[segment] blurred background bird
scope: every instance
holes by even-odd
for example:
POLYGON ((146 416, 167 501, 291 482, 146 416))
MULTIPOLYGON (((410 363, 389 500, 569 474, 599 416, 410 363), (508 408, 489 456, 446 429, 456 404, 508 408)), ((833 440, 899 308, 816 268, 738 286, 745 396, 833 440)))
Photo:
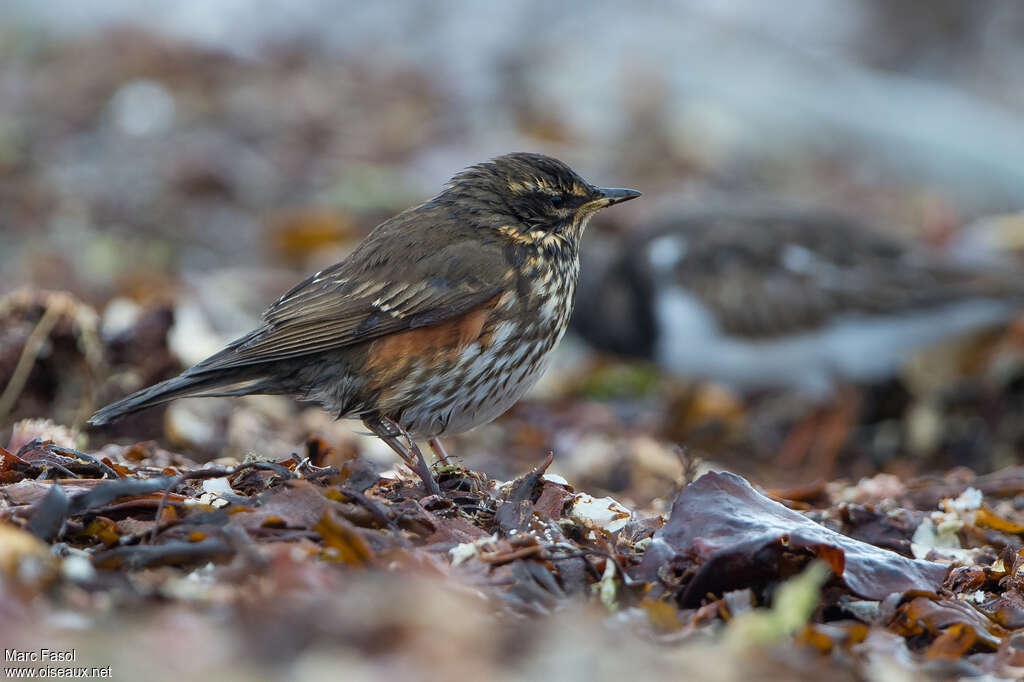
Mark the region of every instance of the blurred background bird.
POLYGON ((596 347, 628 356, 645 357, 680 375, 710 378, 741 390, 793 387, 815 397, 829 394, 836 381, 875 382, 893 375, 914 351, 940 340, 1007 321, 1024 302, 1024 275, 1011 269, 954 264, 837 215, 811 213, 782 215, 763 211, 744 214, 695 213, 654 221, 615 249, 616 257, 587 274, 573 326, 596 347))
POLYGON ((822 461, 808 470, 828 476, 833 459, 857 420, 857 402, 850 386, 879 386, 899 376, 923 351, 966 340, 1005 325, 1024 309, 1024 273, 1004 262, 961 264, 917 244, 874 231, 850 219, 826 212, 762 207, 756 210, 675 211, 638 228, 634 233, 590 249, 572 327, 594 347, 621 356, 645 359, 679 377, 710 381, 741 396, 785 392, 813 407, 811 418, 795 427, 779 453, 783 464, 800 465, 811 454, 822 461))

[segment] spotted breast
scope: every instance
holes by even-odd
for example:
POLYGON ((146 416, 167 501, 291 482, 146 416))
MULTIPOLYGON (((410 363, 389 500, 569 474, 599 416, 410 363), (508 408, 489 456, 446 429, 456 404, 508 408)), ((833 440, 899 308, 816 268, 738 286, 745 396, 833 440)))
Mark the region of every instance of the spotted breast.
POLYGON ((545 370, 551 352, 567 329, 579 270, 578 253, 552 255, 552 250, 573 251, 572 246, 550 237, 539 244, 519 244, 526 252, 523 268, 508 270, 509 289, 456 320, 381 339, 368 348, 366 368, 376 375, 367 384, 381 386, 374 399, 378 408, 393 416, 413 437, 428 438, 460 433, 498 417, 527 392, 545 370), (550 268, 547 264, 560 261, 566 267, 550 268))

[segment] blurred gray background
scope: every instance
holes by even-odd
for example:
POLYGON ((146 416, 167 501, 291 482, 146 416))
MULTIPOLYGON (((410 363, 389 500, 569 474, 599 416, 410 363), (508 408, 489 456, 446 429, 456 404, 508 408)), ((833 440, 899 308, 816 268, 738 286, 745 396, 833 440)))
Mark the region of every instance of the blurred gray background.
POLYGON ((182 0, 177 2, 6 0, 0 4, 0 267, 18 272, 18 280, 77 275, 101 298, 117 292, 110 281, 113 263, 130 252, 134 261, 174 270, 247 263, 268 258, 260 237, 277 224, 271 213, 290 206, 316 206, 345 212, 359 230, 409 201, 427 196, 461 166, 514 149, 542 150, 564 157, 592 179, 641 186, 652 200, 638 203, 621 219, 628 225, 657 208, 663 195, 692 200, 769 195, 857 213, 871 224, 930 236, 955 230, 974 217, 1018 208, 1024 198, 1024 6, 1016 2, 954 0, 755 0, 623 3, 522 0, 514 3, 182 0), (35 261, 49 243, 63 251, 86 244, 94 261, 69 265, 96 271, 57 274, 35 261), (125 239, 113 255, 88 239, 94 230, 125 239), (170 201, 170 192, 198 198, 186 211, 170 201))

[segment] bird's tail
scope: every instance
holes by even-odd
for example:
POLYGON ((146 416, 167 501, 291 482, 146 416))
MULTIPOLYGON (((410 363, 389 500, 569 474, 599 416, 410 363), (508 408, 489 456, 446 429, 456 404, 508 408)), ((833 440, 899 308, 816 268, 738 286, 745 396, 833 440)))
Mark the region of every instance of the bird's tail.
POLYGON ((263 392, 261 387, 264 377, 259 367, 252 368, 234 368, 230 370, 197 371, 193 368, 178 376, 146 388, 108 405, 98 411, 89 419, 89 423, 97 426, 111 423, 127 415, 183 397, 212 397, 244 395, 263 392))

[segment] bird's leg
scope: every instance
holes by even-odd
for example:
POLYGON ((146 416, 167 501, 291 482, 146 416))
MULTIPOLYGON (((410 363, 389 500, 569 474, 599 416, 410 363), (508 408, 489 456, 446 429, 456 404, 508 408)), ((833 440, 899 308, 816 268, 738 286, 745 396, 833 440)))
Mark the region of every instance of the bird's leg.
POLYGON ((441 490, 431 474, 430 470, 420 450, 411 437, 400 425, 386 417, 372 416, 363 419, 364 425, 395 451, 404 462, 417 473, 429 494, 441 496, 441 490))
POLYGON ((429 446, 440 461, 446 463, 449 457, 449 455, 440 439, 435 437, 428 441, 429 446))

